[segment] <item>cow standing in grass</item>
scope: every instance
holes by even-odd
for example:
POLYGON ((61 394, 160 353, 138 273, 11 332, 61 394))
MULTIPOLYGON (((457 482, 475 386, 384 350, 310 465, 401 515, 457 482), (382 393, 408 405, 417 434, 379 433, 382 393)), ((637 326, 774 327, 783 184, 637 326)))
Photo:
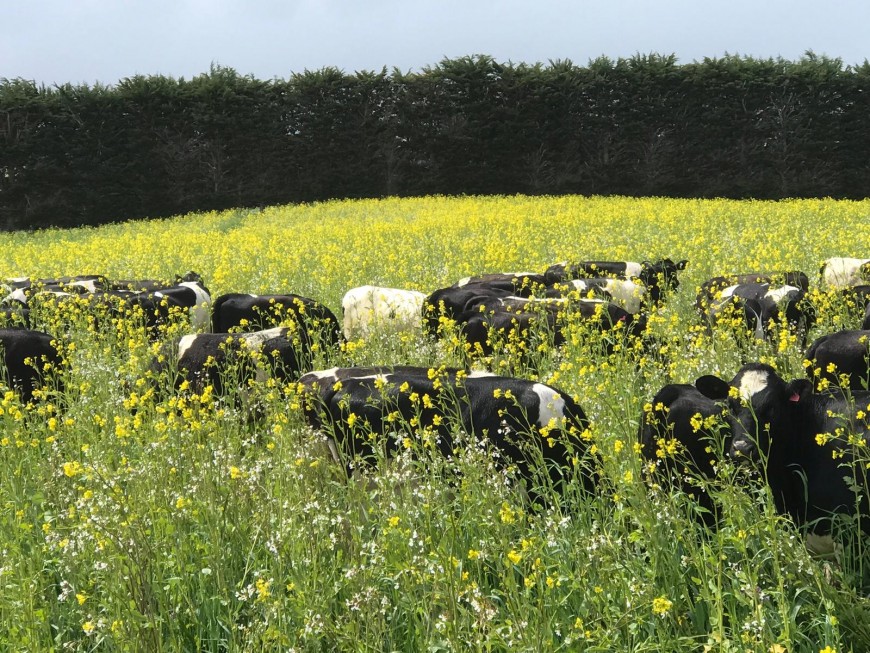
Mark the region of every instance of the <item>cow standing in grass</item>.
MULTIPOLYGON (((24 403, 32 401, 38 390, 44 386, 47 379, 60 368, 62 362, 61 357, 53 341, 53 337, 46 333, 25 328, 0 328, 0 348, 2 348, 2 379, 5 384, 17 392, 24 403)), ((61 379, 57 379, 57 388, 62 391, 61 379)))
MULTIPOLYGON (((827 536, 833 529, 832 518, 837 515, 850 516, 860 512, 864 529, 870 531, 870 516, 866 470, 870 440, 870 392, 857 392, 851 397, 838 393, 813 393, 811 382, 805 379, 784 381, 769 364, 752 363, 743 366, 730 382, 710 375, 698 379, 695 386, 706 396, 727 406, 726 419, 731 432, 730 454, 735 460, 760 468, 771 490, 777 509, 816 536, 827 536)), ((815 538, 811 543, 812 547, 829 546, 815 538)))

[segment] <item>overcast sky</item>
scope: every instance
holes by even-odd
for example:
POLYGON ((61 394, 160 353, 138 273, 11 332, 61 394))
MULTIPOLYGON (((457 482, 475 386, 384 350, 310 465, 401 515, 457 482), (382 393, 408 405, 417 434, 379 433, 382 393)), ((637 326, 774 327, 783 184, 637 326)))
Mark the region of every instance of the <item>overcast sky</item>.
POLYGON ((261 79, 287 78, 294 72, 334 66, 346 71, 391 69, 418 70, 442 60, 472 54, 488 54, 500 62, 543 62, 567 58, 582 66, 598 56, 627 57, 637 53, 675 54, 681 63, 729 54, 798 59, 808 50, 842 59, 845 64, 859 64, 870 57, 870 0, 534 0, 530 1, 438 0, 22 0, 4 4, 0 26, 0 77, 34 79, 38 84, 113 82, 138 74, 160 74, 190 79, 215 63, 261 79))

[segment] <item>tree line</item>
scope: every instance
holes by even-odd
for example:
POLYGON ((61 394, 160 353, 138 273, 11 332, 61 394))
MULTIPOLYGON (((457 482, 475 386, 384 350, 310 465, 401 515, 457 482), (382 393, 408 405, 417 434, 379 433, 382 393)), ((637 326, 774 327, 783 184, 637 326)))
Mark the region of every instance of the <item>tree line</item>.
POLYGON ((798 61, 730 56, 677 65, 676 57, 651 54, 613 60, 601 57, 582 67, 564 59, 546 64, 499 63, 484 54, 445 60, 417 72, 362 71, 351 74, 330 67, 265 81, 219 66, 189 80, 160 76, 132 76, 115 84, 40 86, 23 79, 0 79, 0 230, 89 225, 131 218, 167 216, 191 211, 346 198, 440 194, 605 194, 745 198, 819 197, 860 198, 870 196, 870 65, 844 66, 842 61, 808 53, 798 61))

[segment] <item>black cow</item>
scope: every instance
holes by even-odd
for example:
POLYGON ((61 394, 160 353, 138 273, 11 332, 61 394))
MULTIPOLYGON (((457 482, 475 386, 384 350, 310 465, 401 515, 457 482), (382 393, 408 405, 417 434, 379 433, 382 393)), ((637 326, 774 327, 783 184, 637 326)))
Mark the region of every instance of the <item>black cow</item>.
POLYGON ((308 347, 314 342, 319 342, 328 347, 337 346, 342 340, 341 331, 338 320, 331 310, 316 300, 293 294, 259 295, 233 293, 220 296, 215 301, 212 308, 212 328, 215 333, 224 333, 233 330, 247 330, 268 328, 287 323, 288 319, 295 323, 308 347))
POLYGON ((172 321, 172 317, 187 314, 189 306, 177 297, 156 292, 136 292, 116 290, 96 293, 87 298, 96 313, 105 312, 112 318, 130 319, 137 320, 147 331, 151 339, 159 339, 163 330, 172 321))
POLYGON ((13 302, 7 306, 0 306, 0 324, 7 325, 14 325, 30 327, 30 310, 26 305, 19 302, 13 302))
POLYGON ((368 434, 398 434, 384 441, 388 455, 392 455, 403 446, 404 437, 412 437, 420 446, 430 446, 446 456, 454 456, 454 437, 457 427, 493 448, 502 466, 515 465, 523 479, 532 480, 534 469, 543 463, 550 481, 556 486, 562 486, 566 472, 579 460, 584 488, 591 492, 597 479, 588 456, 589 423, 581 408, 570 397, 547 385, 520 379, 449 369, 432 370, 412 367, 368 367, 364 368, 338 368, 306 374, 299 380, 305 393, 304 412, 309 423, 333 439, 335 457, 349 464, 357 457, 372 461, 375 445, 368 434))
POLYGON ((866 330, 870 329, 870 285, 858 285, 839 289, 840 296, 845 300, 847 308, 853 310, 857 309, 863 316, 861 328, 866 330))
POLYGON ((639 279, 648 290, 650 300, 654 303, 660 302, 667 293, 677 289, 679 285, 678 273, 687 267, 688 261, 684 260, 676 262, 668 258, 653 262, 648 261, 638 262, 588 261, 559 263, 551 266, 544 272, 545 282, 548 286, 575 279, 609 277, 624 279, 639 279))
POLYGON ((742 367, 730 383, 714 376, 700 377, 695 386, 709 398, 727 402, 728 410, 726 418, 732 433, 730 455, 736 459, 762 467, 778 510, 789 515, 799 525, 807 525, 812 533, 823 535, 831 532, 831 517, 837 514, 854 514, 857 507, 864 516, 863 525, 870 526, 867 481, 864 468, 867 458, 856 462, 853 453, 870 449, 870 427, 863 411, 869 410, 870 392, 855 393, 853 402, 840 393, 812 393, 812 383, 804 378, 786 382, 768 364, 752 363, 742 367))
POLYGON ((815 340, 808 349, 805 356, 808 376, 816 383, 819 390, 841 387, 852 392, 867 390, 870 379, 870 330, 846 330, 822 336, 815 340), (842 375, 846 376, 845 383, 841 383, 842 375))
MULTIPOLYGON (((485 281, 474 281, 486 277, 472 277, 448 287, 437 289, 425 298, 423 302, 423 331, 433 337, 439 334, 442 317, 451 320, 461 321, 463 315, 468 316, 483 303, 489 300, 511 297, 523 297, 513 286, 513 282, 504 280, 499 282, 490 283, 485 281)), ((525 288, 531 287, 526 283, 525 288)), ((512 279, 517 278, 511 274, 512 279)), ((521 289, 523 284, 519 282, 521 289)))
POLYGON ((712 527, 716 522, 716 505, 704 487, 704 481, 715 478, 717 463, 726 457, 730 444, 722 413, 722 407, 689 384, 669 384, 660 389, 646 407, 642 416, 638 436, 642 457, 650 464, 647 469, 651 477, 670 487, 678 487, 687 495, 693 498, 701 508, 697 516, 705 524, 712 527))
MULTIPOLYGON (((493 351, 493 340, 508 341, 515 338, 529 343, 535 332, 542 334, 552 334, 553 344, 558 347, 564 343, 563 322, 570 315, 579 318, 596 332, 607 332, 619 324, 625 327, 625 334, 639 335, 645 327, 645 319, 637 318, 619 306, 602 300, 586 299, 568 301, 540 300, 525 300, 521 298, 508 297, 484 302, 468 313, 460 316, 461 334, 474 350, 489 356, 493 351)), ((605 345, 607 353, 612 353, 613 343, 608 341, 605 345)))
MULTIPOLYGON (((32 401, 34 397, 34 391, 44 386, 46 375, 46 366, 58 370, 62 362, 59 352, 53 343, 53 337, 47 333, 23 328, 0 328, 0 347, 2 347, 3 362, 2 377, 4 382, 18 393, 24 403, 32 401)), ((58 389, 62 391, 61 378, 56 381, 58 389)))
POLYGON ((457 282, 453 287, 462 287, 468 285, 484 285, 491 288, 510 292, 512 296, 528 297, 539 292, 546 284, 545 275, 531 272, 511 272, 507 273, 491 273, 466 277, 457 282))
POLYGON ((794 281, 796 285, 785 283, 775 284, 771 276, 755 274, 713 278, 702 284, 696 299, 695 308, 711 329, 722 317, 740 316, 747 330, 760 340, 765 339, 772 324, 783 322, 802 336, 802 346, 806 345, 806 335, 816 319, 815 311, 806 297, 806 286, 808 282, 805 273, 786 273, 779 277, 794 281))
POLYGON ((215 395, 222 396, 244 389, 247 384, 254 381, 264 381, 270 375, 283 380, 295 379, 305 370, 310 368, 310 363, 292 329, 280 327, 257 332, 238 334, 218 334, 206 333, 186 335, 174 342, 165 344, 159 355, 151 362, 150 373, 156 377, 168 372, 173 373, 172 384, 175 389, 180 389, 185 383, 194 392, 201 393, 206 386, 212 386, 215 395))

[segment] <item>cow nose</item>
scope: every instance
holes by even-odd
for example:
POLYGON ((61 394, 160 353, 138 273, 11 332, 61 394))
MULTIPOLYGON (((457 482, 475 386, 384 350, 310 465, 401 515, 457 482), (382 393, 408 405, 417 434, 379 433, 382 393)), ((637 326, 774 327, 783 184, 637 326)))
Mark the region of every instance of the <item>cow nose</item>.
POLYGON ((755 446, 749 441, 742 440, 740 441, 736 441, 732 443, 731 452, 731 457, 737 461, 748 462, 753 459, 755 452, 755 446))

